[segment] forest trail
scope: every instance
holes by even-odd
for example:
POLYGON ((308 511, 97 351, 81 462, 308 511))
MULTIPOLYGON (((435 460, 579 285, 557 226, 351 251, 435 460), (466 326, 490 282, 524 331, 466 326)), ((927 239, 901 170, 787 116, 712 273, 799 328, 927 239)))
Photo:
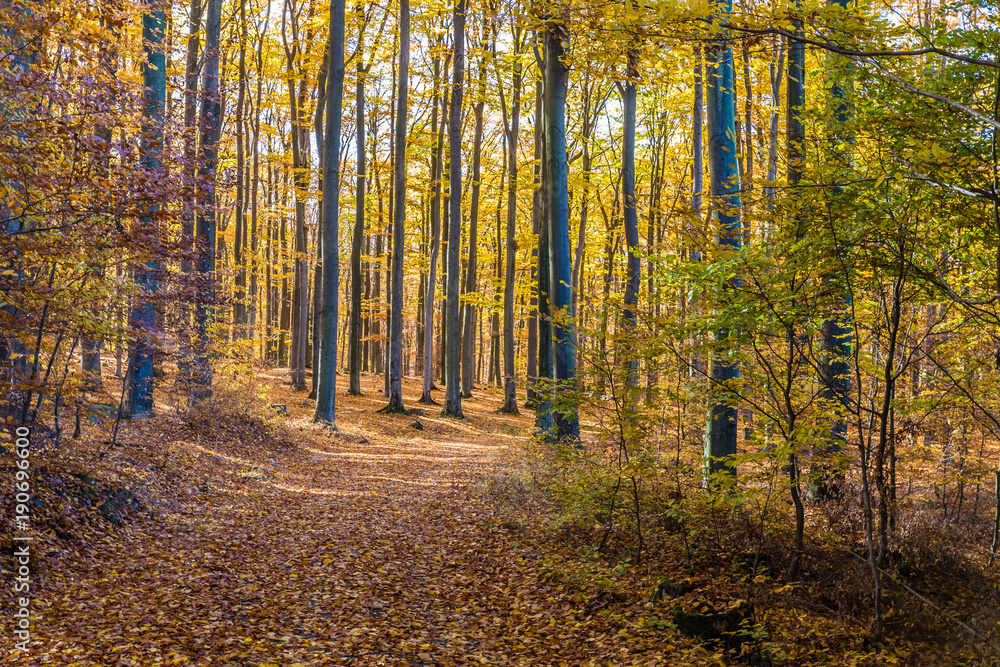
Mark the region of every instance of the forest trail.
MULTIPOLYGON (((365 380, 365 397, 338 398, 339 436, 309 424, 312 403, 282 387, 289 414, 285 424, 300 436, 294 447, 278 448, 249 432, 240 438, 226 423, 172 427, 163 416, 131 427, 123 442, 164 439, 153 447, 116 447, 102 463, 119 456, 118 464, 163 469, 169 489, 153 485, 155 518, 126 523, 113 535, 74 540, 70 549, 48 551, 38 559, 45 581, 35 629, 37 664, 80 665, 413 665, 658 664, 657 651, 609 625, 578 592, 541 583, 545 547, 524 542, 516 524, 496 522, 482 484, 505 444, 531 433, 532 414, 514 417, 494 413, 502 394, 487 388, 465 403, 466 421, 438 418, 439 408, 429 405, 426 416, 381 415, 374 412, 384 401, 372 375, 365 380)), ((405 385, 406 404, 416 406, 417 386, 405 385)))

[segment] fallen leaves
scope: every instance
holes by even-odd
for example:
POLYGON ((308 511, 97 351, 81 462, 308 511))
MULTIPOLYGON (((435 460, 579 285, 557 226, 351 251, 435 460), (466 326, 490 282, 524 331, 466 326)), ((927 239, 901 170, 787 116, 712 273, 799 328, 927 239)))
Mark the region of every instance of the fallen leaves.
MULTIPOLYGON (((99 521, 72 542, 48 537, 50 548, 38 561, 45 589, 34 602, 33 664, 98 665, 383 665, 654 664, 666 646, 655 636, 640 638, 619 629, 556 584, 539 583, 538 546, 517 544, 500 522, 476 481, 489 473, 507 439, 494 436, 503 427, 530 432, 530 418, 494 415, 502 396, 497 390, 481 390, 481 399, 466 402, 468 420, 424 419, 428 426, 415 438, 409 417, 376 414, 382 400, 371 375, 364 397, 343 400, 338 413, 340 436, 308 424, 310 411, 283 386, 273 388, 271 400, 290 406, 286 426, 270 433, 257 422, 216 415, 191 428, 179 419, 165 416, 126 426, 122 440, 156 446, 116 448, 97 467, 93 451, 81 451, 75 461, 101 470, 93 475, 138 483, 152 517, 137 514, 114 530, 99 521)), ((613 594, 597 606, 616 603, 613 594)))

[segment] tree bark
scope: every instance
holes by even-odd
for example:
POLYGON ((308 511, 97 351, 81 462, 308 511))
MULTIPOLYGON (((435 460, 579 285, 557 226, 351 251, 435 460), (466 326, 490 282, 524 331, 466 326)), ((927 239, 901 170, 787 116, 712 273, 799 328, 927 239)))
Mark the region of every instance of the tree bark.
POLYGON ((405 197, 406 177, 405 165, 406 159, 406 137, 407 103, 410 38, 409 0, 400 0, 400 36, 397 105, 395 124, 394 202, 393 221, 390 336, 390 353, 388 378, 389 386, 389 402, 385 409, 389 412, 404 412, 401 387, 402 365, 402 295, 404 226, 406 209, 405 197))
POLYGON ((197 337, 195 348, 195 400, 202 400, 211 394, 212 372, 209 356, 210 351, 209 322, 215 297, 216 200, 215 193, 221 113, 219 90, 221 14, 222 0, 209 0, 206 7, 206 31, 201 102, 201 162, 199 168, 199 206, 196 225, 196 241, 198 245, 198 275, 202 284, 196 310, 197 337))
MULTIPOLYGON (((637 66, 638 52, 633 46, 627 51, 626 82, 622 88, 624 116, 624 136, 622 158, 622 179, 625 232, 627 252, 627 267, 623 316, 624 332, 627 337, 633 337, 635 333, 641 268, 637 252, 639 240, 638 233, 638 220, 635 190, 636 83, 638 76, 637 66)), ((627 389, 638 386, 638 358, 633 354, 628 354, 625 363, 626 375, 625 380, 627 389)), ((625 346, 627 350, 635 350, 634 341, 626 340, 625 346)), ((632 397, 626 396, 627 403, 631 405, 632 397)))
MULTIPOLYGON (((162 47, 165 35, 165 9, 161 6, 150 6, 142 15, 142 29, 145 61, 142 68, 144 91, 143 123, 141 144, 143 169, 155 180, 160 177, 162 148, 164 106, 166 97, 166 57, 162 47)), ((136 266, 135 279, 139 294, 131 313, 131 328, 137 332, 128 382, 128 399, 124 413, 134 417, 152 416, 154 408, 153 399, 153 371, 155 344, 155 326, 156 310, 151 298, 158 290, 155 259, 136 266)), ((139 221, 141 226, 156 227, 155 218, 160 206, 152 204, 139 221)))
POLYGON ((450 222, 449 226, 447 256, 447 304, 445 321, 446 335, 446 371, 447 375, 444 413, 456 418, 463 418, 460 369, 461 329, 459 295, 461 261, 460 263, 462 218, 461 212, 462 179, 461 128, 461 115, 464 86, 465 54, 465 0, 457 0, 454 8, 453 23, 453 78, 449 116, 450 185, 449 194, 450 222))
MULTIPOLYGON (((436 55, 434 62, 434 105, 432 112, 431 128, 436 137, 436 145, 431 164, 431 175, 433 183, 433 192, 430 208, 430 220, 431 224, 430 237, 429 271, 424 304, 423 373, 423 389, 419 402, 425 404, 438 404, 432 397, 434 363, 433 344, 434 316, 437 264, 441 240, 442 165, 444 138, 444 118, 447 107, 447 97, 442 90, 439 98, 440 78, 440 56, 436 55), (438 103, 440 99, 440 118, 438 103)), ((442 41, 440 38, 437 45, 441 46, 442 41)))
MULTIPOLYGON (((486 68, 483 56, 479 63, 479 75, 476 104, 474 108, 475 126, 473 147, 472 180, 469 225, 469 243, 467 271, 463 292, 467 295, 477 292, 478 238, 477 239, 481 183, 481 159, 483 135, 483 120, 486 90, 486 68)), ((475 358, 475 341, 476 305, 468 300, 464 306, 465 314, 463 332, 462 359, 462 397, 471 397, 474 388, 475 358)))
MULTIPOLYGON (((707 104, 709 151, 709 166, 713 221, 719 230, 717 240, 720 250, 731 252, 738 250, 741 244, 740 201, 735 139, 734 68, 731 44, 723 33, 708 54, 708 78, 707 104)), ((716 348, 711 361, 709 406, 705 437, 705 482, 711 484, 711 475, 719 473, 735 476, 736 467, 726 459, 737 453, 737 410, 726 393, 728 383, 739 376, 738 364, 728 360, 725 348, 730 332, 723 326, 716 331, 716 348)), ((725 0, 717 5, 723 16, 731 12, 731 0, 725 0)), ((738 283, 731 279, 725 289, 734 289, 738 283)))
MULTIPOLYGON (((840 493, 836 479, 843 476, 843 471, 831 467, 829 459, 846 448, 847 426, 845 414, 850 389, 849 374, 849 360, 851 352, 852 330, 848 322, 851 306, 850 291, 838 285, 831 275, 823 279, 834 290, 837 301, 835 305, 841 316, 826 320, 821 324, 820 379, 823 385, 823 398, 837 408, 831 423, 830 438, 820 455, 822 471, 810 478, 809 498, 837 497, 840 493)), ((844 186, 838 181, 850 168, 851 154, 841 146, 851 146, 853 137, 845 133, 845 128, 852 117, 851 96, 853 86, 850 71, 844 59, 832 55, 828 58, 833 61, 828 68, 834 83, 830 88, 830 99, 833 110, 833 126, 830 131, 836 180, 830 196, 831 220, 838 226, 850 225, 843 203, 844 186)), ((838 246, 833 249, 838 258, 843 256, 845 248, 838 246)), ((848 0, 828 0, 846 8, 848 0)), ((841 239, 847 231, 842 229, 835 235, 841 239)))
POLYGON ((319 368, 313 368, 314 375, 319 376, 314 421, 336 424, 335 402, 336 398, 336 343, 339 301, 339 249, 340 151, 344 74, 345 0, 330 0, 329 72, 326 87, 326 122, 324 142, 323 167, 322 219, 324 228, 322 243, 322 340, 313 344, 319 346, 319 368))
POLYGON ((246 0, 239 0, 239 49, 237 77, 237 101, 235 114, 236 138, 236 159, 235 207, 235 237, 233 246, 235 275, 233 301, 233 316, 234 338, 238 340, 246 336, 245 324, 246 310, 246 289, 247 275, 245 257, 245 251, 247 238, 246 221, 247 198, 245 172, 246 94, 246 44, 247 38, 246 15, 246 0))
MULTIPOLYGON (((530 315, 528 321, 527 380, 526 407, 537 410, 541 398, 537 390, 539 370, 538 366, 539 338, 538 331, 542 305, 540 295, 542 280, 540 273, 543 264, 539 261, 542 238, 542 153, 543 140, 542 119, 542 93, 543 85, 540 79, 535 84, 535 108, 533 128, 534 162, 534 188, 532 196, 532 232, 538 241, 532 246, 529 282, 534 288, 529 299, 530 315)), ((547 270, 545 271, 546 289, 547 295, 547 270)))
MULTIPOLYGON (((355 225, 353 233, 351 263, 351 298, 349 345, 349 385, 348 394, 353 395, 361 395, 360 379, 362 287, 361 282, 361 258, 365 224, 365 183, 366 179, 365 126, 365 77, 366 71, 363 65, 364 33, 363 20, 361 23, 357 53, 356 110, 356 149, 357 171, 355 225)), ((356 12, 363 19, 363 10, 358 5, 356 12)))
MULTIPOLYGON (((521 104, 522 71, 520 63, 515 63, 513 77, 510 122, 506 128, 507 132, 508 185, 507 192, 506 245, 503 303, 504 403, 500 411, 509 414, 519 414, 517 403, 515 373, 514 326, 514 304, 517 246, 516 235, 518 171, 517 152, 521 104)), ((515 44, 520 45, 520 35, 515 35, 515 44)))
POLYGON ((575 326, 572 308, 572 265, 569 237, 568 165, 565 131, 565 106, 568 82, 568 69, 565 61, 569 32, 565 24, 557 20, 550 20, 545 33, 545 100, 544 104, 545 134, 544 160, 548 179, 545 188, 545 215, 548 231, 551 306, 554 368, 558 400, 555 410, 556 438, 579 439, 579 428, 575 396, 575 326))

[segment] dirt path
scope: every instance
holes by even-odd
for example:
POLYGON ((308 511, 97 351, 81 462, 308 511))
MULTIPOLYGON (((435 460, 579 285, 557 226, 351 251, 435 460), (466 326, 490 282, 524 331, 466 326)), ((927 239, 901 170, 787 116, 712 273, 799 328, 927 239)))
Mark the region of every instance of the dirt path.
POLYGON ((603 656, 597 664, 657 664, 656 655, 610 627, 571 589, 537 584, 544 557, 537 546, 516 543, 517 532, 497 525, 479 482, 501 447, 530 432, 530 417, 503 417, 493 414, 500 392, 478 392, 483 398, 466 402, 467 421, 442 420, 431 407, 426 417, 378 416, 373 410, 383 403, 373 377, 367 379, 366 396, 340 402, 341 436, 329 436, 307 425, 310 409, 300 397, 287 396, 290 426, 302 429, 297 447, 282 450, 236 431, 229 440, 218 423, 185 431, 153 420, 127 439, 164 438, 155 448, 114 449, 112 454, 142 469, 152 469, 157 460, 170 488, 160 488, 155 518, 123 526, 115 535, 93 541, 75 539, 39 558, 45 591, 36 604, 33 659, 23 664, 120 665, 194 664, 213 665, 312 665, 587 664, 590 656, 603 656))

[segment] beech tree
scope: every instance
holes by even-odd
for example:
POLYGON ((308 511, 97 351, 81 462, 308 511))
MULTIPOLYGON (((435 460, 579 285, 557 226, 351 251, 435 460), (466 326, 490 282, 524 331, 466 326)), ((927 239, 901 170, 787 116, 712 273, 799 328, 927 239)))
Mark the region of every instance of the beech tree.
MULTIPOLYGON (((725 253, 739 250, 741 243, 740 214, 740 188, 736 160, 733 51, 726 32, 720 30, 707 54, 707 91, 706 100, 708 151, 713 230, 720 250, 725 253)), ((726 354, 732 332, 723 325, 716 330, 716 350, 711 359, 710 373, 711 393, 705 437, 705 467, 706 483, 714 473, 735 474, 735 467, 727 459, 737 453, 737 411, 726 391, 726 384, 739 376, 739 368, 726 354)), ((720 16, 724 19, 732 10, 731 0, 725 0, 717 5, 720 16)), ((722 287, 725 292, 732 289, 739 283, 729 278, 722 287)), ((719 299, 725 309, 725 294, 719 299)))
POLYGON ((556 435, 558 439, 579 437, 579 427, 575 399, 570 396, 575 389, 575 326, 572 308, 572 266, 569 237, 568 158, 566 150, 565 123, 565 107, 568 73, 566 62, 569 33, 565 24, 550 16, 546 28, 544 46, 544 105, 545 131, 544 162, 547 179, 545 183, 545 218, 548 236, 549 290, 551 297, 551 316, 555 321, 552 328, 555 379, 560 392, 565 392, 569 398, 563 405, 556 406, 555 413, 556 435))
MULTIPOLYGON (((518 414, 515 374, 514 317, 514 303, 517 248, 516 236, 518 173, 518 146, 521 105, 521 91, 523 74, 520 58, 524 44, 521 31, 515 27, 513 38, 513 74, 509 114, 502 83, 498 86, 506 138, 507 156, 507 173, 508 181, 506 207, 506 248, 503 299, 504 403, 501 410, 509 414, 518 414)), ((529 346, 534 342, 529 340, 529 346)))
POLYGON ((197 329, 195 345, 194 380, 196 385, 195 398, 202 399, 210 395, 212 379, 209 326, 214 298, 216 234, 216 181, 221 119, 221 106, 219 96, 219 79, 222 0, 208 0, 206 10, 204 59, 201 95, 201 121, 198 211, 196 219, 197 269, 203 289, 196 307, 196 321, 197 329))
MULTIPOLYGON (((152 178, 160 177, 161 164, 163 111, 166 93, 166 60, 163 48, 165 33, 165 13, 162 6, 150 6, 143 16, 143 40, 146 59, 143 66, 144 104, 144 124, 142 130, 142 166, 152 178)), ((150 416, 153 411, 153 355, 155 347, 155 309, 149 297, 157 290, 157 265, 155 259, 150 258, 136 269, 135 281, 141 295, 131 315, 132 328, 138 333, 130 364, 128 407, 126 413, 132 416, 150 416)), ((154 202, 140 220, 140 224, 156 226, 155 217, 159 207, 154 202)))
POLYGON ((391 277, 391 315, 389 325, 390 334, 388 371, 387 376, 389 402, 385 410, 392 412, 400 412, 404 410, 402 399, 402 333, 403 261, 404 228, 406 213, 406 148, 407 100, 409 69, 409 0, 400 0, 399 17, 399 59, 397 100, 395 117, 393 199, 394 204, 391 277))
POLYGON ((457 418, 463 418, 460 367, 461 335, 460 306, 459 301, 462 216, 462 153, 461 140, 465 63, 465 0, 457 0, 454 7, 453 22, 453 71, 449 121, 450 179, 449 201, 450 215, 447 254, 445 330, 446 350, 444 361, 446 374, 446 391, 444 413, 457 418))
MULTIPOLYGON (((340 150, 344 76, 345 0, 330 0, 329 72, 326 86, 327 104, 323 167, 323 191, 322 302, 322 340, 320 344, 319 369, 314 369, 319 378, 314 421, 324 421, 335 425, 337 334, 339 291, 339 220, 340 182, 340 150)), ((363 159, 363 151, 359 151, 359 159, 363 159)))

